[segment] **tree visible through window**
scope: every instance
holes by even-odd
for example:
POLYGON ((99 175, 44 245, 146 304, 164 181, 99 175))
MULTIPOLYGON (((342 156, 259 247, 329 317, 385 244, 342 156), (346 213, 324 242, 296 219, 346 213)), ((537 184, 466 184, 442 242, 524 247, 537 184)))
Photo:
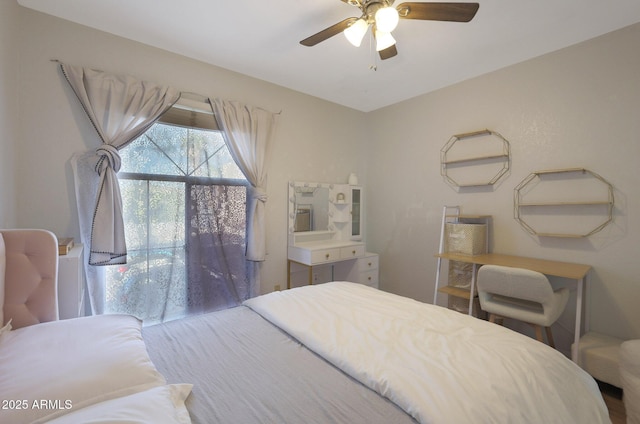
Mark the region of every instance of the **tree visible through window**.
POLYGON ((248 287, 248 267, 244 257, 246 233, 246 195, 248 183, 230 155, 220 132, 195 128, 156 123, 143 135, 121 150, 122 164, 119 176, 123 204, 128 258, 127 265, 107 267, 107 312, 121 312, 133 314, 148 322, 160 322, 191 314, 235 306, 248 297, 245 292, 248 287))

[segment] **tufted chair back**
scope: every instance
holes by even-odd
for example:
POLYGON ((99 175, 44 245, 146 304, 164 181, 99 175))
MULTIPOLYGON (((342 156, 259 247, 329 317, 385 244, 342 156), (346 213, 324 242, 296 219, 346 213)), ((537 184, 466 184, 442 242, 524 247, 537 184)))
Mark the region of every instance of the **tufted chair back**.
POLYGON ((0 297, 0 317, 4 326, 11 319, 11 325, 14 329, 39 323, 58 319, 57 283, 58 265, 58 249, 56 236, 49 231, 34 229, 14 229, 10 230, 0 230, 0 287, 3 293, 0 297))

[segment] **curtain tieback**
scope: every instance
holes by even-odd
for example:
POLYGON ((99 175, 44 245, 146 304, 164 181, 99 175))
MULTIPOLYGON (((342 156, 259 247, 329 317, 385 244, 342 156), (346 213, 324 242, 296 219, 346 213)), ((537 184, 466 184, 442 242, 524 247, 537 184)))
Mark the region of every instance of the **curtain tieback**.
POLYGON ((262 201, 260 202, 266 203, 268 197, 266 192, 264 189, 256 187, 252 187, 252 197, 257 200, 262 201))
POLYGON ((111 167, 116 173, 120 170, 121 164, 121 156, 120 156, 117 148, 108 144, 104 144, 95 151, 100 157, 96 165, 95 170, 101 176, 103 172, 107 167, 111 167))

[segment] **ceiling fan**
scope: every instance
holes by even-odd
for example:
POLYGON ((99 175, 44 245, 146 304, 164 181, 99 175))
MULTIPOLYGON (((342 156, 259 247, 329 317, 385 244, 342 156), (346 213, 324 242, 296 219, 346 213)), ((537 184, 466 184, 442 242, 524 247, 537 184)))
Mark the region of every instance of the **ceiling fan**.
POLYGON ((396 42, 391 33, 396 27, 400 19, 428 20, 458 22, 469 22, 475 15, 479 7, 478 3, 405 2, 396 7, 392 7, 394 0, 340 0, 350 5, 358 7, 363 13, 359 18, 351 17, 337 23, 301 41, 300 44, 311 47, 343 31, 350 43, 358 47, 370 26, 371 31, 376 41, 376 48, 382 60, 397 56, 396 42))

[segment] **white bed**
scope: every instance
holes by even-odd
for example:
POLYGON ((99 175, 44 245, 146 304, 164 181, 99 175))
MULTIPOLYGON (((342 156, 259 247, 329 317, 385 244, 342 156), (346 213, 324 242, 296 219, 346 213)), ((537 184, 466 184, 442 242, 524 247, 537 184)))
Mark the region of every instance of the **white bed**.
POLYGON ((606 406, 593 379, 562 354, 534 340, 504 328, 459 313, 353 283, 337 282, 277 292, 255 298, 236 308, 144 328, 136 318, 119 314, 40 323, 13 330, 6 325, 0 336, 0 422, 5 423, 142 423, 363 423, 405 424, 412 423, 610 423, 606 406))
MULTIPOLYGON (((321 356, 313 366, 337 367, 350 377, 337 373, 336 378, 348 380, 351 386, 365 386, 394 402, 388 406, 397 422, 446 423, 459 422, 472 423, 609 423, 607 410, 593 379, 562 355, 538 342, 498 326, 451 311, 392 295, 357 284, 337 282, 276 293, 253 299, 241 308, 247 313, 247 306, 287 333, 292 345, 304 351, 310 350, 321 356)), ((206 386, 196 375, 206 371, 178 366, 190 361, 195 354, 169 359, 177 371, 167 371, 174 378, 180 378, 180 373, 189 370, 188 378, 168 384, 147 355, 138 320, 127 316, 101 316, 40 324, 4 333, 0 339, 0 391, 3 401, 24 402, 3 405, 0 421, 13 423, 30 422, 87 422, 86 417, 96 414, 106 423, 116 418, 119 407, 127 417, 133 413, 156 414, 156 418, 133 422, 189 422, 184 403, 192 385, 206 386), (158 420, 159 407, 150 407, 152 399, 166 409, 158 420), (56 402, 37 408, 43 400, 56 402)), ((272 393, 256 394, 241 388, 252 385, 251 379, 239 379, 239 388, 222 378, 216 380, 214 385, 222 392, 240 390, 218 408, 215 400, 222 397, 199 393, 200 402, 192 405, 198 422, 209 422, 208 417, 216 417, 215 422, 235 422, 241 411, 252 411, 247 417, 261 423, 266 414, 298 421, 291 414, 297 408, 282 396, 273 396, 280 384, 302 394, 309 404, 315 403, 303 393, 312 393, 316 399, 330 400, 324 393, 309 391, 309 384, 296 387, 296 375, 284 376, 281 369, 296 369, 296 364, 290 363, 276 369, 280 378, 270 381, 272 393)), ((234 375, 255 374, 257 382, 260 369, 269 369, 273 362, 263 350, 253 363, 246 361, 233 371, 214 357, 205 365, 232 379, 234 375)), ((308 422, 357 422, 348 415, 359 416, 362 412, 335 407, 345 417, 333 420, 331 407, 322 407, 318 415, 309 415, 314 408, 303 405, 298 412, 308 422)), ((180 346, 181 331, 163 332, 164 324, 144 331, 163 335, 164 342, 180 346)), ((209 339, 209 334, 203 332, 198 338, 209 339)), ((367 399, 366 391, 358 396, 367 399)), ((242 331, 235 338, 242 340, 242 331)))

